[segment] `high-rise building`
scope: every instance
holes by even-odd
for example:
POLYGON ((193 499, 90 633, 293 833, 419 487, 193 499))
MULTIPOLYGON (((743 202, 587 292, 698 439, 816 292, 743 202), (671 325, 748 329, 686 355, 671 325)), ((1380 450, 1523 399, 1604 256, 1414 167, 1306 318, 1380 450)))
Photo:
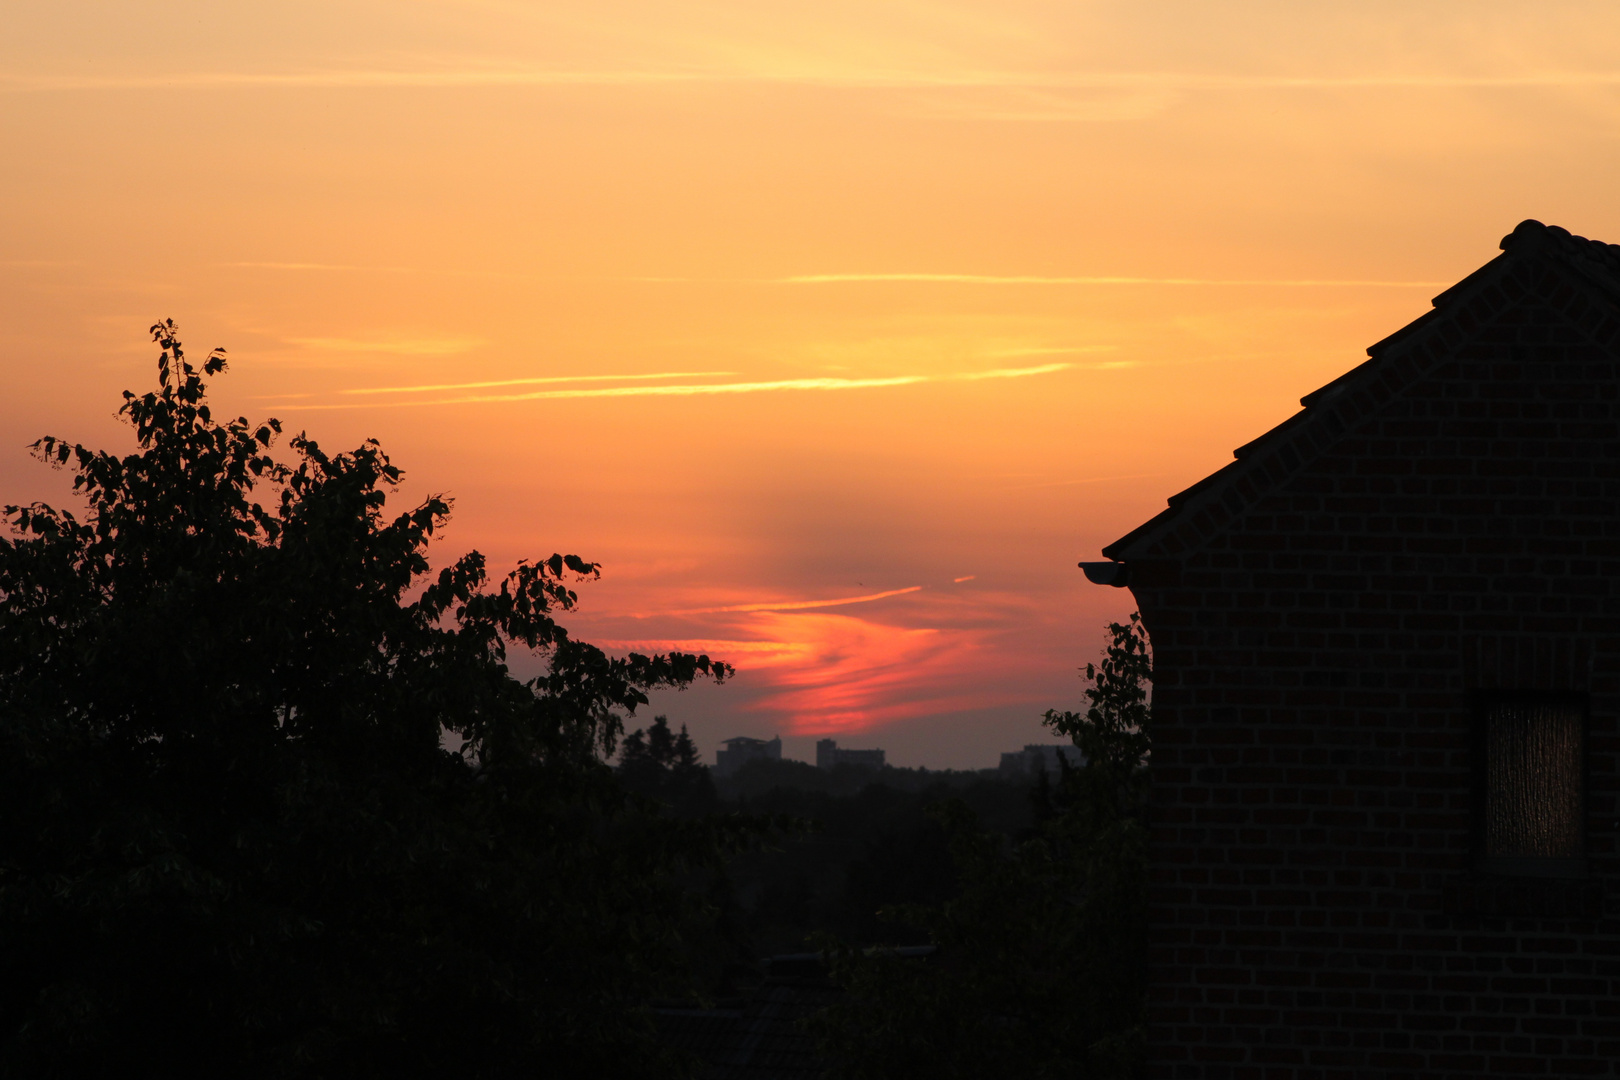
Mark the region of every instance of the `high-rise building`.
POLYGON ((822 739, 817 742, 816 753, 816 766, 822 769, 830 769, 838 765, 849 765, 877 769, 885 767, 885 752, 881 749, 856 750, 852 749, 840 749, 833 739, 822 739))
POLYGON ((781 739, 777 736, 769 740, 746 737, 740 737, 724 740, 721 748, 717 753, 715 775, 722 777, 735 773, 745 763, 752 760, 781 760, 781 739))
POLYGON ((1044 770, 1054 780, 1061 772, 1060 758, 1067 761, 1072 768, 1085 764, 1085 756, 1078 748, 1071 745, 1047 744, 1028 744, 1020 751, 1001 754, 999 770, 1002 774, 1010 776, 1031 776, 1044 770))

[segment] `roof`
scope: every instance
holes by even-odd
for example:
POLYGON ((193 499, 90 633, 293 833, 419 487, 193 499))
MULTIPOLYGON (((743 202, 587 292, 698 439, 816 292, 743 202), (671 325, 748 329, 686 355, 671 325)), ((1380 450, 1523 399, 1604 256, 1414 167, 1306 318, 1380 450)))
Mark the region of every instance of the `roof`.
MULTIPOLYGON (((1424 372, 1434 342, 1449 346, 1504 305, 1509 295, 1523 294, 1527 270, 1552 267, 1571 283, 1613 308, 1620 308, 1620 246, 1590 240, 1534 220, 1525 220, 1500 242, 1501 254, 1434 298, 1432 310, 1367 349, 1370 359, 1301 399, 1302 410, 1256 439, 1234 450, 1235 461, 1168 499, 1167 509, 1103 549, 1103 554, 1117 563, 1148 555, 1173 556, 1196 545, 1312 461, 1352 425, 1382 405, 1424 372)), ((1125 569, 1109 563, 1081 563, 1089 579, 1100 584, 1127 585, 1125 569)))

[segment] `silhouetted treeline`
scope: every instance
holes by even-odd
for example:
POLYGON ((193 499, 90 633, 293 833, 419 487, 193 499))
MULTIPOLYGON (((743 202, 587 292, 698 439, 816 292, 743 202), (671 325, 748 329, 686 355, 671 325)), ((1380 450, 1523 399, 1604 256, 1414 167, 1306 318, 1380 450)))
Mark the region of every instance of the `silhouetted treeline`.
POLYGON ((798 823, 798 831, 772 849, 740 853, 709 881, 732 969, 772 954, 821 950, 843 995, 810 1020, 823 1041, 818 1066, 849 1080, 1015 1076, 1136 1080, 1143 1075, 1146 943, 1145 901, 1149 654, 1146 636, 1135 618, 1113 626, 1105 660, 1088 668, 1087 709, 1081 713, 1048 711, 1045 722, 1084 752, 1083 766, 1062 765, 1058 777, 1010 781, 993 772, 933 774, 922 770, 819 769, 793 761, 753 761, 717 783, 706 778, 685 730, 673 737, 662 719, 635 744, 665 747, 661 780, 632 757, 620 773, 682 814, 722 811, 761 814, 798 823), (901 946, 929 946, 927 953, 889 951, 901 946))
POLYGON ((427 544, 450 513, 444 498, 385 515, 386 496, 402 475, 375 442, 333 455, 302 434, 280 443, 280 424, 213 418, 203 382, 226 368, 220 352, 193 366, 169 324, 158 325, 159 386, 123 402, 137 448, 123 457, 48 438, 35 445, 41 459, 71 471, 82 511, 10 505, 0 564, 0 1076, 445 1077, 649 1077, 686 1071, 653 1036, 647 1000, 686 992, 711 949, 714 909, 688 885, 765 826, 733 817, 678 820, 624 790, 604 761, 649 690, 728 675, 725 665, 690 655, 612 657, 571 637, 555 619, 577 603, 571 584, 597 576, 597 566, 571 555, 530 562, 493 582, 476 551, 430 575, 427 544), (546 673, 522 683, 505 666, 511 648, 540 653, 546 673))
POLYGON ((1129 1076, 1140 1025, 1146 645, 1136 627, 1119 627, 1084 714, 1047 715, 1088 754, 1088 764, 1034 789, 987 775, 754 763, 717 786, 690 737, 661 721, 623 735, 652 690, 731 674, 704 655, 608 656, 558 624, 598 566, 560 553, 493 580, 475 551, 430 574, 427 545, 450 515, 443 497, 388 516, 386 496, 403 475, 374 441, 335 455, 302 434, 282 442, 279 423, 213 419, 203 381, 226 368, 220 351, 194 366, 165 322, 157 390, 124 398, 137 448, 123 457, 46 437, 34 448, 42 460, 71 472, 83 511, 9 505, 0 556, 0 1077, 203 1075, 258 1077, 682 1077, 698 1068, 655 1036, 652 1002, 703 1003, 746 990, 765 955, 815 948, 828 954, 845 999, 820 1017, 828 1064, 853 1077, 1129 1076), (937 961, 904 966, 867 945, 935 945, 937 961), (506 665, 513 648, 538 653, 545 671, 524 683, 506 665))
POLYGON ((954 895, 957 886, 948 839, 937 810, 955 799, 988 829, 1012 839, 1026 835, 1035 822, 1035 790, 1026 778, 1010 779, 993 770, 963 772, 841 766, 827 770, 794 760, 754 760, 719 780, 697 762, 701 753, 684 728, 675 734, 661 716, 646 730, 629 734, 617 769, 625 788, 660 802, 677 818, 728 814, 779 825, 768 848, 740 852, 726 862, 722 881, 703 886, 720 910, 731 937, 727 961, 757 964, 768 956, 819 949, 828 937, 862 945, 924 944, 924 933, 880 916, 882 910, 898 904, 939 903, 954 895))
POLYGON ((956 892, 957 883, 946 833, 934 808, 957 799, 990 828, 1010 837, 1027 830, 1034 821, 1028 784, 977 773, 930 774, 920 770, 868 770, 846 766, 824 771, 798 762, 751 762, 718 786, 735 794, 729 805, 744 813, 782 815, 808 824, 803 834, 779 842, 775 850, 744 853, 727 866, 753 947, 760 956, 819 948, 824 934, 858 945, 927 943, 925 933, 881 917, 880 911, 898 904, 943 902, 956 892))
POLYGON ((943 903, 897 904, 890 916, 921 933, 936 950, 924 961, 846 946, 833 950, 832 970, 845 995, 816 1019, 832 1074, 850 1080, 967 1080, 995 1076, 1138 1080, 1145 1075, 1147 795, 1149 649, 1145 634, 1135 616, 1127 623, 1110 625, 1111 640, 1102 665, 1088 665, 1087 709, 1081 713, 1048 711, 1046 721, 1056 733, 1070 736, 1086 757, 1081 767, 1063 766, 1056 784, 1038 786, 1035 829, 1015 843, 983 826, 959 800, 942 808, 958 890, 943 903))

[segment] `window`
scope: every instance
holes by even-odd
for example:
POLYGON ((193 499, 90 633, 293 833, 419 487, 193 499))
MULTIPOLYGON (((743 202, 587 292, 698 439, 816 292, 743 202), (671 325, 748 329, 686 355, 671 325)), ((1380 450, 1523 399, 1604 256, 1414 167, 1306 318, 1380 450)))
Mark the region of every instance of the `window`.
POLYGON ((1477 868, 1490 873, 1554 877, 1581 876, 1584 872, 1585 747, 1586 703, 1579 695, 1517 693, 1493 695, 1481 701, 1477 746, 1477 868))

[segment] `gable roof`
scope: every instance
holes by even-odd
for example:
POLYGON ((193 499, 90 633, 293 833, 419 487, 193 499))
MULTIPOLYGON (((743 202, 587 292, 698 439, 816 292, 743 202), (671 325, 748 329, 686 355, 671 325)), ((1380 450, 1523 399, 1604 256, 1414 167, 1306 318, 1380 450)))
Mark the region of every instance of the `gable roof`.
POLYGON ((1172 556, 1193 548, 1304 467, 1353 426, 1423 374, 1455 344, 1500 309, 1530 293, 1544 269, 1553 269, 1571 288, 1553 300, 1602 345, 1613 348, 1620 339, 1620 246, 1589 240, 1557 227, 1526 219, 1501 241, 1501 254, 1434 298, 1432 310, 1367 349, 1370 359, 1301 399, 1302 410, 1256 439, 1235 449, 1233 462, 1169 499, 1167 509, 1102 550, 1114 563, 1081 563, 1091 581, 1122 586, 1128 582, 1121 562, 1151 554, 1172 556))

